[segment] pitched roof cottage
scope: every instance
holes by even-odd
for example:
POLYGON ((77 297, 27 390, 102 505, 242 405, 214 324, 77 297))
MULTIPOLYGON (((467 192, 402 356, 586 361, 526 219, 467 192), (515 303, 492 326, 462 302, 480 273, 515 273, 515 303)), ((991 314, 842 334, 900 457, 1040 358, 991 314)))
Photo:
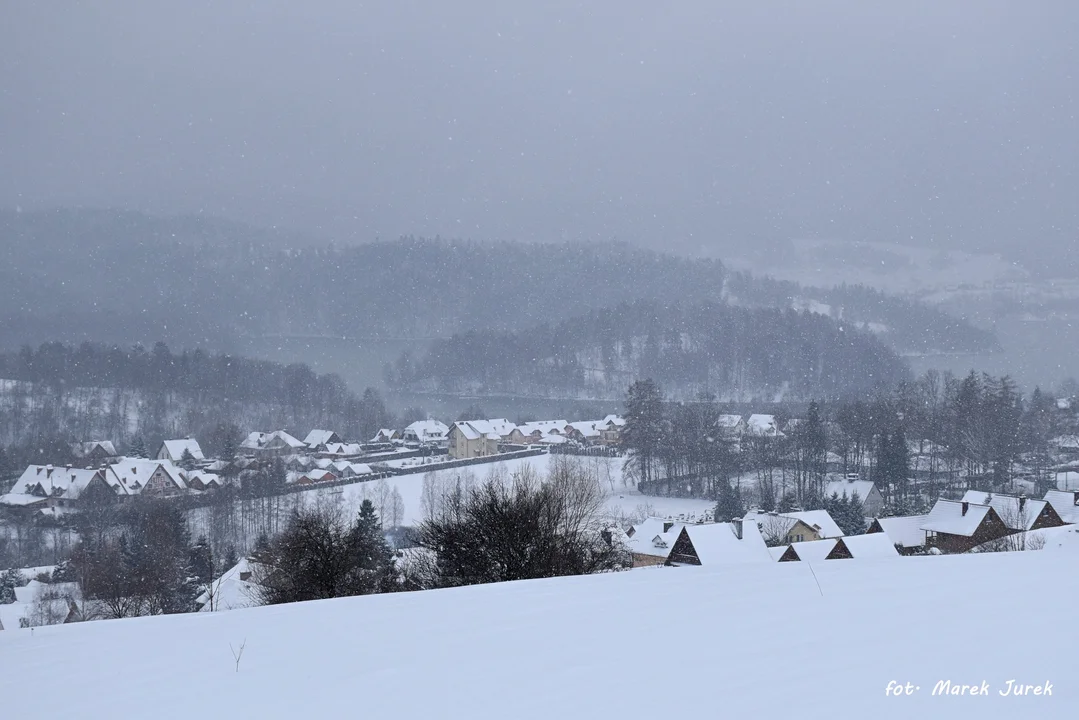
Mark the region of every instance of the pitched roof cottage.
POLYGON ((1012 531, 1003 521, 991 506, 974 504, 968 502, 939 499, 926 517, 921 529, 926 530, 926 547, 935 548, 946 554, 966 552, 979 545, 1010 535, 1012 531))

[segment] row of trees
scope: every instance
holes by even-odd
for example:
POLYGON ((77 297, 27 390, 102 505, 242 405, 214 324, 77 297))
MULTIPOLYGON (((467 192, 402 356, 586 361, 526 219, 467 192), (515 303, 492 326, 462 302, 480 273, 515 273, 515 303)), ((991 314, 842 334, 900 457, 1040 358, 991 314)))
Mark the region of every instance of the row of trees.
POLYGON ((337 375, 319 375, 303 364, 287 365, 195 350, 174 353, 161 341, 148 351, 140 346, 126 348, 89 343, 74 346, 49 342, 35 349, 24 347, 17 353, 0 354, 0 378, 16 382, 0 384, 0 444, 16 444, 63 436, 84 439, 106 437, 125 444, 138 435, 148 442, 176 432, 208 431, 222 422, 251 427, 334 427, 352 437, 366 439, 394 421, 376 390, 368 388, 361 396, 351 392, 337 375))
POLYGON ((824 488, 828 473, 856 473, 874 482, 896 512, 919 508, 946 490, 970 488, 997 490, 1006 489, 1018 472, 1030 475, 1045 489, 1052 483, 1052 438, 1075 431, 1075 415, 1057 409, 1054 399, 1037 389, 1025 399, 1010 378, 973 374, 960 378, 932 371, 914 381, 900 384, 894 391, 877 393, 870 399, 795 407, 778 405, 773 411, 781 432, 728 438, 715 425, 721 407, 708 395, 687 403, 667 403, 659 385, 650 379, 633 383, 627 392, 623 446, 630 452, 627 473, 645 490, 731 501, 747 480, 752 501, 768 511, 784 504, 808 508, 825 505, 824 488), (796 415, 798 423, 785 422, 796 415))

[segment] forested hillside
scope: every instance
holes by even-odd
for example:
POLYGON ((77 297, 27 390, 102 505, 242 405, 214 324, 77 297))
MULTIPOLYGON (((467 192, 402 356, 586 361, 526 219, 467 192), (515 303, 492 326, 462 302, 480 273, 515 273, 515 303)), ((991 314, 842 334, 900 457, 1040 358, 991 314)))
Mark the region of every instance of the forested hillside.
POLYGON ((501 393, 546 396, 620 397, 635 379, 652 378, 680 397, 693 397, 704 391, 730 400, 783 397, 790 399, 827 398, 862 395, 906 379, 908 371, 897 355, 869 333, 846 327, 822 315, 766 308, 747 308, 712 302, 682 305, 641 302, 595 312, 556 324, 546 324, 518 332, 474 331, 434 343, 426 356, 416 359, 405 353, 386 373, 389 384, 417 390, 468 393, 501 393))
POLYGON ((127 344, 167 339, 172 345, 231 349, 238 338, 278 335, 426 339, 469 330, 500 331, 560 321, 632 301, 700 303, 712 299, 750 307, 797 308, 826 313, 856 326, 871 326, 899 351, 974 351, 993 347, 993 337, 934 309, 862 289, 821 290, 730 273, 719 261, 673 257, 614 242, 587 245, 491 243, 406 238, 338 248, 328 244, 314 248, 312 240, 203 217, 158 218, 110 211, 64 210, 34 213, 0 213, 0 242, 6 253, 0 267, 0 349, 55 340, 90 340, 127 344))
POLYGON ((161 342, 148 351, 140 346, 125 348, 87 343, 77 346, 53 343, 0 355, 0 447, 53 440, 113 440, 122 446, 138 436, 150 447, 166 437, 209 436, 221 425, 246 430, 286 429, 303 434, 313 427, 332 427, 353 439, 366 439, 392 421, 377 393, 368 390, 361 396, 350 391, 336 375, 317 375, 304 365, 288 365, 199 351, 173 353, 161 342))

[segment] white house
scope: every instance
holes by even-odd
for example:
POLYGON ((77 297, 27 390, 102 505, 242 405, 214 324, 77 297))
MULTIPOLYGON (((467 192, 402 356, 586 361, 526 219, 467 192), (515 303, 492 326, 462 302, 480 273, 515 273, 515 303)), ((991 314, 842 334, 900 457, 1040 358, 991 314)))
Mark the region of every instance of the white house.
POLYGON ((498 453, 498 443, 515 428, 505 420, 456 421, 448 430, 449 456, 458 459, 488 456, 498 453), (504 436, 501 430, 506 431, 504 436))

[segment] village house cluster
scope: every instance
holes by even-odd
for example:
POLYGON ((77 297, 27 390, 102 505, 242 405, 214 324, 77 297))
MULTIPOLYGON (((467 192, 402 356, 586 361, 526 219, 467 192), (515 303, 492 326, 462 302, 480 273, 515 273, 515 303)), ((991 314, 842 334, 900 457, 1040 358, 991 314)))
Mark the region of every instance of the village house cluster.
POLYGON ((351 442, 332 430, 312 429, 302 441, 284 430, 250 433, 237 445, 234 458, 208 458, 195 438, 165 440, 151 458, 120 455, 111 441, 78 442, 72 449, 78 462, 63 465, 37 464, 27 467, 6 494, 0 495, 0 506, 18 512, 57 516, 76 510, 80 505, 95 498, 128 498, 136 496, 167 498, 210 493, 228 485, 243 486, 244 482, 280 463, 287 487, 334 483, 361 482, 391 475, 450 466, 455 462, 494 461, 523 451, 535 454, 560 445, 563 449, 616 448, 624 419, 611 414, 602 420, 572 423, 560 420, 515 424, 503 419, 460 421, 448 426, 435 419, 416 421, 401 429, 380 429, 375 436, 362 442, 351 442))
POLYGON ((1028 550, 1042 549, 1047 542, 1079 544, 1079 491, 1051 490, 1041 501, 1020 496, 969 491, 962 500, 939 499, 928 514, 915 516, 866 518, 865 534, 845 534, 826 510, 779 512, 752 511, 726 524, 688 518, 649 518, 624 530, 610 529, 612 540, 623 542, 632 555, 634 567, 692 565, 738 562, 801 561, 1028 550))

